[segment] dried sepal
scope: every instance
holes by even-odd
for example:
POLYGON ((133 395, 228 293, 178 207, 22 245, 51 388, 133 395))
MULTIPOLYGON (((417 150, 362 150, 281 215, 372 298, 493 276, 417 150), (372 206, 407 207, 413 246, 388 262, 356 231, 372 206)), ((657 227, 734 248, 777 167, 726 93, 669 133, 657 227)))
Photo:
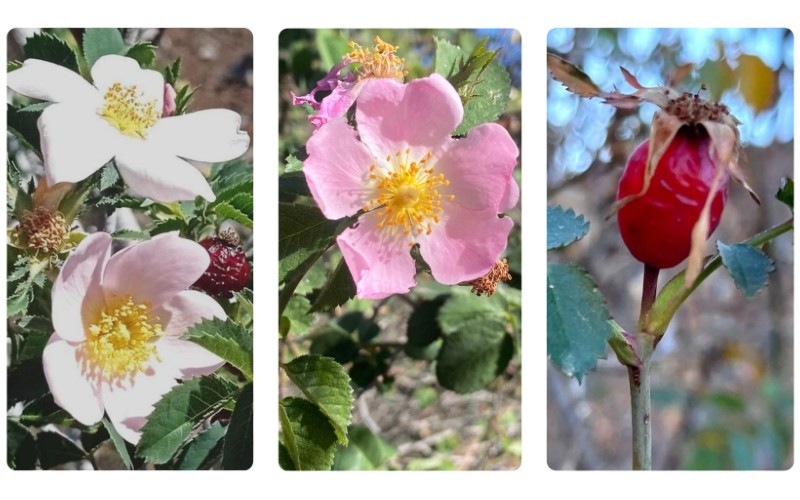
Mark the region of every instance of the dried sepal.
POLYGON ((709 236, 710 218, 711 207, 715 196, 719 190, 726 173, 726 169, 724 164, 718 162, 714 177, 702 210, 698 219, 693 228, 691 238, 691 247, 685 277, 685 287, 690 288, 699 275, 703 267, 705 255, 706 242, 709 236))
POLYGON ((62 200, 74 187, 76 183, 66 182, 58 183, 52 186, 49 185, 46 176, 42 176, 32 196, 32 199, 34 207, 44 207, 51 210, 57 210, 62 200))
MULTIPOLYGON (((712 152, 725 167, 732 178, 738 182, 745 188, 756 203, 761 204, 760 199, 749 184, 739 166, 739 162, 741 149, 738 138, 738 130, 730 124, 722 123, 707 120, 701 122, 708 132, 711 139, 711 144, 715 151, 712 152)), ((735 117, 729 116, 738 122, 735 117)))
POLYGON ((601 90, 591 79, 591 78, 576 66, 569 62, 553 54, 547 54, 547 62, 548 66, 554 79, 560 82, 571 92, 582 97, 592 98, 593 97, 605 97, 606 93, 601 90))

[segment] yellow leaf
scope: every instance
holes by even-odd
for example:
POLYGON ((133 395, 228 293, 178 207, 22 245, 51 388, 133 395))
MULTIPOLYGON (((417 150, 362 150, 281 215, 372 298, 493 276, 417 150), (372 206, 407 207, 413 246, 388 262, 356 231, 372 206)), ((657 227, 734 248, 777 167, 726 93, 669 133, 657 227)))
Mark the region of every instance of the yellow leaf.
POLYGON ((757 112, 762 111, 771 107, 776 96, 776 84, 777 82, 775 74, 761 59, 756 56, 748 55, 743 55, 739 58, 736 73, 740 86, 740 91, 748 105, 757 112))

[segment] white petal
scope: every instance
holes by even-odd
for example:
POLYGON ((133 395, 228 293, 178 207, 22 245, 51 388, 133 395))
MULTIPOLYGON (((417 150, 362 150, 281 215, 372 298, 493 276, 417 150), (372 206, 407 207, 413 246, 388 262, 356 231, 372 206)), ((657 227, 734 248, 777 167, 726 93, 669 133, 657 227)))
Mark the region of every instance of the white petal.
POLYGON ((60 182, 77 182, 86 178, 104 165, 113 158, 121 135, 92 109, 70 104, 52 104, 44 110, 38 121, 38 125, 47 178, 51 186, 60 182))
POLYGON ((109 258, 111 246, 111 237, 106 233, 99 232, 86 237, 67 259, 52 287, 52 320, 56 331, 61 338, 75 342, 85 340, 86 320, 90 321, 102 309, 104 302, 100 281, 106 264, 109 258))
POLYGON ((162 360, 162 368, 165 372, 174 377, 184 379, 211 374, 224 364, 223 359, 195 343, 175 338, 164 337, 157 344, 158 355, 162 360))
POLYGON ((156 101, 155 108, 160 111, 163 107, 164 81, 163 76, 158 71, 141 69, 138 62, 134 59, 118 55, 106 55, 97 60, 91 70, 92 77, 95 85, 101 94, 114 84, 119 83, 124 86, 130 86, 135 85, 144 102, 156 101))
POLYGON ((184 334, 189 327, 205 319, 219 318, 223 320, 227 317, 223 309, 217 301, 202 292, 191 290, 184 290, 179 293, 164 303, 161 309, 153 312, 163 320, 169 320, 162 323, 165 335, 171 337, 179 337, 184 334))
POLYGON ((219 162, 230 160, 242 155, 247 149, 250 141, 249 134, 239 130, 241 118, 238 113, 225 109, 209 109, 188 114, 160 119, 148 132, 148 139, 164 150, 173 152, 177 156, 198 161, 219 162))
POLYGON ((14 91, 27 96, 48 101, 65 103, 82 104, 88 109, 96 108, 102 97, 94 87, 77 73, 59 65, 36 59, 27 59, 21 68, 7 74, 7 85, 14 91))
POLYGON ((151 146, 148 141, 140 141, 136 139, 132 139, 124 150, 117 155, 116 162, 120 172, 126 184, 138 195, 162 202, 170 202, 184 200, 194 200, 196 196, 201 196, 209 201, 215 201, 215 196, 204 176, 193 166, 184 160, 151 146), (136 140, 139 144, 131 142, 136 140))
POLYGON ((60 338, 57 334, 53 334, 43 352, 43 368, 48 385, 56 403, 84 425, 91 425, 101 420, 103 413, 103 407, 98 388, 83 375, 80 365, 79 354, 83 344, 72 344, 60 338))
POLYGON ((138 443, 141 433, 140 431, 153 409, 153 405, 160 400, 163 395, 176 385, 177 381, 162 370, 156 365, 154 369, 138 373, 133 379, 111 384, 105 382, 101 384, 102 401, 109 418, 116 429, 125 440, 134 444, 138 443))

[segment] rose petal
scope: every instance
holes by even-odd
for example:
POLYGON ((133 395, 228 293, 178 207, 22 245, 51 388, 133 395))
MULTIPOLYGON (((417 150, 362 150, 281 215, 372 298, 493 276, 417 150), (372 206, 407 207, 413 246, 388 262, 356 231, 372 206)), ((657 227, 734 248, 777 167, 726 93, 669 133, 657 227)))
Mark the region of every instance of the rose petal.
POLYGON ((113 158, 120 134, 103 119, 83 106, 78 106, 71 104, 52 104, 45 109, 38 120, 42 153, 44 157, 45 171, 50 185, 62 182, 77 182, 86 178, 104 165, 113 158))
POLYGON ((215 201, 215 196, 204 176, 192 165, 166 151, 152 147, 146 141, 130 138, 126 142, 126 147, 116 155, 116 163, 125 183, 138 195, 162 202, 171 202, 183 200, 193 200, 199 195, 209 201, 215 201))
POLYGON ((135 375, 132 381, 127 379, 120 382, 109 383, 105 382, 101 384, 101 397, 107 413, 115 428, 126 441, 137 444, 141 435, 141 429, 146 422, 146 417, 150 415, 156 402, 173 387, 177 385, 177 381, 172 377, 160 366, 156 365, 155 368, 135 375))
POLYGON ((456 203, 470 210, 481 210, 492 208, 497 212, 516 163, 519 151, 506 129, 497 124, 490 123, 473 128, 465 138, 454 141, 452 145, 435 164, 436 171, 443 173, 450 182, 450 193, 455 194, 456 203))
POLYGON ((498 213, 507 212, 516 206, 519 200, 520 194, 520 188, 513 175, 509 180, 503 195, 499 203, 497 210, 498 213))
POLYGON ((45 376, 50 390, 56 403, 84 425, 91 425, 101 420, 103 413, 103 407, 98 388, 83 375, 79 358, 82 344, 71 344, 54 333, 50 338, 44 349, 42 362, 45 376))
POLYGON ((339 117, 320 128, 309 140, 306 146, 309 157, 304 161, 303 170, 312 195, 325 216, 331 220, 354 214, 363 207, 366 201, 365 183, 368 179, 370 166, 376 162, 367 148, 357 140, 356 133, 346 122, 345 117, 339 117))
POLYGON ((315 115, 309 116, 309 122, 315 126, 315 130, 333 119, 344 115, 355 102, 360 92, 373 79, 366 79, 353 82, 339 82, 329 95, 324 98, 319 106, 319 112, 315 115))
POLYGON ((179 337, 184 334, 189 327, 206 319, 218 318, 223 320, 227 317, 223 309, 217 301, 202 292, 191 290, 183 290, 162 305, 160 310, 153 312, 163 320, 169 318, 166 322, 162 323, 164 334, 169 337, 179 337))
POLYGON ((135 301, 147 303, 154 308, 160 307, 174 296, 192 285, 206 270, 210 262, 210 258, 206 250, 200 245, 191 240, 180 238, 176 231, 159 235, 149 240, 128 247, 112 256, 107 265, 104 276, 103 287, 107 298, 131 296, 135 301))
POLYGON ((158 71, 141 69, 138 62, 134 59, 118 55, 106 55, 99 58, 91 68, 91 72, 94 84, 103 95, 114 83, 119 83, 124 86, 136 86, 140 102, 154 102, 154 108, 160 112, 163 108, 164 78, 158 71))
POLYGON ((57 64, 37 59, 27 59, 21 68, 7 74, 7 84, 9 88, 23 95, 43 100, 63 103, 82 104, 91 108, 97 107, 102 99, 100 93, 88 82, 77 73, 57 64))
POLYGON ((83 240, 67 259, 53 284, 51 314, 54 327, 60 337, 69 341, 76 342, 84 340, 86 327, 102 309, 104 302, 103 293, 100 284, 105 266, 109 258, 112 238, 106 233, 94 233, 83 240))
POLYGON ((396 293, 407 293, 415 284, 416 267, 410 253, 410 248, 406 239, 400 234, 392 236, 388 232, 377 228, 377 216, 367 215, 360 218, 357 227, 347 229, 337 238, 337 242, 357 287, 358 298, 379 299, 384 298, 396 293))
POLYGON ((195 343, 175 338, 164 337, 158 342, 157 347, 158 352, 163 362, 159 370, 163 370, 172 377, 184 379, 211 374, 224 364, 223 359, 195 343))
POLYGON ((481 211, 468 210, 453 204, 443 212, 439 223, 433 226, 432 234, 420 237, 420 253, 430 267, 434 278, 440 283, 451 285, 475 279, 486 274, 499 259, 506 247, 508 236, 514 222, 508 217, 498 218, 494 208, 481 211))
POLYGON ((239 129, 242 117, 236 112, 225 109, 209 109, 183 115, 161 118, 148 132, 147 141, 149 146, 154 147, 162 151, 168 151, 180 157, 204 162, 221 162, 237 158, 247 150, 250 140, 249 135, 239 129))
POLYGON ((451 133, 463 119, 463 107, 456 91, 445 78, 437 74, 414 80, 404 85, 393 79, 375 79, 360 92, 356 113, 356 118, 360 137, 378 159, 410 147, 421 152, 435 151, 448 141, 451 133))

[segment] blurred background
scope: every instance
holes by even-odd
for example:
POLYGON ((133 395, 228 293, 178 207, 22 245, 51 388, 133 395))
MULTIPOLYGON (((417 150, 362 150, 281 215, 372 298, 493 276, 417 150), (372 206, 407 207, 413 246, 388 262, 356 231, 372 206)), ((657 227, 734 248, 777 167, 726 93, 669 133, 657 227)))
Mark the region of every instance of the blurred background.
MULTIPOLYGON (((779 237, 762 249, 776 262, 768 288, 747 301, 724 270, 717 271, 687 300, 673 320, 654 357, 652 381, 653 469, 789 469, 793 464, 793 232, 779 237)), ((671 85, 680 91, 699 92, 702 83, 708 88, 700 96, 721 100, 742 123, 739 128, 745 153, 744 171, 763 202, 760 207, 733 181, 719 228, 710 238, 709 253, 716 239, 729 244, 740 241, 792 217, 788 207, 774 199, 782 177, 793 177, 794 105, 794 35, 786 29, 556 29, 548 32, 548 50, 578 66, 604 90, 634 91, 623 79, 618 66, 625 66, 645 86, 671 85)), ((643 265, 631 257, 620 238, 615 218, 604 220, 614 200, 618 180, 632 150, 648 137, 655 106, 648 103, 634 110, 622 110, 571 94, 548 75, 548 204, 572 208, 592 223, 590 232, 582 241, 549 255, 549 259, 574 262, 593 275, 611 313, 624 329, 633 329, 638 315, 643 265)), ((630 409, 627 373, 611 352, 581 384, 548 365, 548 465, 554 469, 630 469, 630 409)), ((671 270, 662 270, 659 285, 685 267, 681 265, 671 270)))
MULTIPOLYGON (((385 461, 380 468, 400 470, 505 470, 518 468, 521 457, 521 361, 517 353, 509 365, 486 389, 463 395, 443 389, 437 382, 434 363, 412 359, 396 348, 405 344, 407 326, 415 301, 450 291, 421 272, 417 277, 418 286, 408 295, 397 295, 381 301, 351 299, 332 314, 318 314, 314 322, 292 340, 282 344, 282 360, 289 356, 286 350, 297 349, 314 352, 321 348, 329 327, 344 328, 354 318, 363 317, 376 320, 381 332, 371 343, 368 355, 373 367, 367 376, 360 372, 358 378, 348 362, 351 376, 356 377, 353 421, 381 438, 385 461)), ((347 44, 351 40, 372 51, 376 34, 388 43, 399 46, 398 55, 406 59, 407 81, 428 75, 433 71, 435 51, 434 36, 459 45, 468 52, 481 40, 488 37, 488 49, 501 49, 497 60, 508 70, 512 80, 511 98, 506 110, 498 120, 521 146, 520 97, 521 48, 519 33, 513 30, 325 30, 283 30, 279 40, 279 141, 278 164, 282 166, 290 153, 304 159, 304 146, 312 132, 307 110, 291 104, 291 94, 304 95, 349 51, 347 44)), ((509 214, 515 222, 506 256, 514 279, 510 285, 517 293, 521 283, 520 260, 520 205, 509 214)), ((311 287, 333 269, 340 258, 339 252, 333 248, 300 286, 311 287)), ((294 384, 282 377, 280 391, 282 397, 293 395, 294 384)), ((515 175, 520 180, 521 155, 515 175)), ((334 468, 345 468, 338 458, 334 468)))

